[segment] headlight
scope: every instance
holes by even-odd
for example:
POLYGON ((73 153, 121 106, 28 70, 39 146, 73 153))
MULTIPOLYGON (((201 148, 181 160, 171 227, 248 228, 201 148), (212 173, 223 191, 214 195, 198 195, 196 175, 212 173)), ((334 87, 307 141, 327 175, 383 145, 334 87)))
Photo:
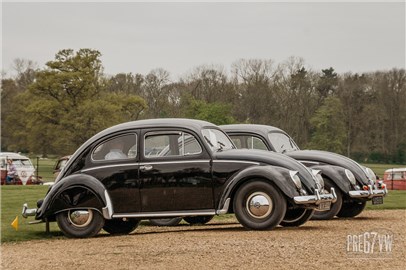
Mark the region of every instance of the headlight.
POLYGON ((324 180, 321 174, 321 171, 320 170, 316 170, 312 169, 311 171, 313 175, 317 185, 320 190, 323 190, 324 188, 324 180))
POLYGON ((297 171, 289 171, 290 175, 291 178, 295 185, 299 190, 302 189, 302 184, 297 171))
POLYGON ((366 173, 368 178, 374 182, 376 181, 376 176, 372 169, 371 169, 367 167, 365 167, 365 171, 366 173))
POLYGON ((348 179, 352 185, 355 185, 356 184, 356 180, 355 177, 351 171, 347 169, 345 169, 345 173, 348 179))

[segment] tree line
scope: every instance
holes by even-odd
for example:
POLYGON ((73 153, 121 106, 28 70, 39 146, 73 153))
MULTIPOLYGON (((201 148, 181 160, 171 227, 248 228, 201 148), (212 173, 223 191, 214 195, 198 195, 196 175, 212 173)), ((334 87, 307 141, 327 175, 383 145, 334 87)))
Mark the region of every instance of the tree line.
POLYGON ((303 59, 292 57, 281 63, 277 63, 270 59, 241 59, 233 63, 229 72, 218 66, 198 66, 176 81, 171 80, 170 72, 159 67, 145 74, 122 73, 108 76, 104 74, 100 51, 89 49, 76 50, 66 49, 58 52, 53 60, 47 62, 45 68, 37 68, 32 61, 16 59, 14 63, 15 77, 2 77, 1 106, 2 135, 1 150, 27 152, 45 155, 52 154, 63 155, 71 153, 85 141, 100 130, 119 123, 132 120, 163 117, 182 117, 206 120, 216 124, 241 123, 253 123, 277 126, 289 133, 302 149, 318 149, 336 152, 363 162, 373 162, 406 163, 406 76, 404 68, 364 73, 353 73, 337 74, 332 67, 316 71, 306 68, 303 59))

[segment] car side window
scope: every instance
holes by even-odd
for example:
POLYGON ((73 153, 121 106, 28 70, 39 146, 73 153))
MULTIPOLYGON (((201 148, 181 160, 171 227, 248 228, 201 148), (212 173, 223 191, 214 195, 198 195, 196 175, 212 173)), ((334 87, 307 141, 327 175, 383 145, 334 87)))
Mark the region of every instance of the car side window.
POLYGON ((127 135, 120 136, 113 138, 109 139, 103 142, 96 147, 92 154, 92 159, 96 161, 109 160, 115 160, 134 159, 137 155, 137 134, 129 134, 127 135))
POLYGON ((182 132, 166 132, 157 134, 155 133, 146 134, 145 138, 144 147, 144 156, 148 158, 159 157, 184 156, 199 154, 202 152, 201 146, 197 140, 194 136, 188 133, 182 132))
POLYGON ((263 140, 257 137, 249 135, 231 135, 230 137, 237 148, 242 149, 240 148, 253 149, 268 150, 267 146, 266 145, 263 140))
POLYGON ((248 144, 248 148, 251 149, 268 150, 265 144, 260 138, 252 136, 249 136, 247 144, 248 144))

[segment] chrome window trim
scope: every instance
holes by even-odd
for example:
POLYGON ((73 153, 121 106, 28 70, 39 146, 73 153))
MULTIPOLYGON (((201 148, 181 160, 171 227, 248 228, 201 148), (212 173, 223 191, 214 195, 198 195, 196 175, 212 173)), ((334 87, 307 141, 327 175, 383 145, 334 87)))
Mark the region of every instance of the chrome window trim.
POLYGON ((203 153, 203 148, 196 136, 191 133, 183 131, 180 131, 168 130, 166 131, 153 131, 147 132, 144 134, 143 143, 143 152, 142 154, 145 159, 157 159, 155 158, 162 159, 167 159, 179 157, 192 156, 199 155, 203 153), (181 135, 182 137, 182 153, 176 156, 156 156, 150 157, 145 155, 146 145, 146 137, 149 136, 159 136, 161 135, 181 135), (185 137, 185 133, 193 137, 200 147, 200 152, 189 154, 184 154, 184 149, 185 143, 184 145, 185 137))
POLYGON ((93 158, 95 150, 103 144, 104 144, 109 141, 116 139, 116 138, 128 136, 135 135, 135 141, 138 149, 138 134, 133 132, 130 133, 122 134, 108 138, 110 139, 104 140, 95 146, 91 152, 90 157, 92 163, 103 163, 120 160, 125 161, 133 160, 137 159, 139 154, 137 150, 136 155, 137 156, 133 157, 124 159, 109 159, 111 160, 101 159, 97 160, 93 158))

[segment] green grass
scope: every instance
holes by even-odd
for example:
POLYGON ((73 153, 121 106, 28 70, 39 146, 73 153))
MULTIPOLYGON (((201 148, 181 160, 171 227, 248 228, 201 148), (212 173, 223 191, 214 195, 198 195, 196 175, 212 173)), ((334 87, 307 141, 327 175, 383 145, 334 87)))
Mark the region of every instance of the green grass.
MULTIPOLYGON (((34 220, 33 216, 25 219, 21 216, 21 212, 23 203, 28 203, 29 208, 34 208, 36 205, 36 201, 44 197, 48 188, 47 186, 1 186, 1 242, 22 241, 41 239, 59 238, 63 236, 55 222, 50 223, 50 234, 45 233, 45 223, 30 225, 27 223, 34 220), (19 222, 19 230, 15 231, 11 224, 17 215, 18 216, 19 222)), ((389 193, 384 199, 384 205, 372 205, 368 201, 366 209, 372 210, 391 209, 406 209, 406 191, 389 191, 389 193)), ((223 216, 216 216, 215 220, 219 222, 225 221, 230 219, 230 215, 225 215, 223 216)), ((147 224, 145 221, 141 224, 147 224)))
POLYGON ((366 208, 366 209, 371 210, 393 209, 406 209, 406 191, 404 190, 389 190, 387 195, 384 198, 384 203, 380 205, 372 205, 371 201, 368 201, 366 208))
POLYGON ((56 158, 49 158, 45 159, 41 158, 39 159, 35 158, 31 158, 31 161, 36 169, 38 166, 38 175, 42 177, 42 181, 46 182, 50 182, 54 181, 53 170, 57 160, 56 158))
POLYGON ((48 186, 41 186, 34 185, 30 186, 1 186, 1 242, 20 241, 51 238, 57 236, 62 236, 62 234, 57 226, 55 222, 50 223, 50 234, 45 234, 45 223, 30 225, 27 223, 34 220, 33 216, 26 219, 21 216, 21 214, 23 203, 28 203, 28 208, 34 208, 38 199, 44 198, 48 189, 48 186), (19 225, 18 232, 10 225, 18 215, 19 225))

